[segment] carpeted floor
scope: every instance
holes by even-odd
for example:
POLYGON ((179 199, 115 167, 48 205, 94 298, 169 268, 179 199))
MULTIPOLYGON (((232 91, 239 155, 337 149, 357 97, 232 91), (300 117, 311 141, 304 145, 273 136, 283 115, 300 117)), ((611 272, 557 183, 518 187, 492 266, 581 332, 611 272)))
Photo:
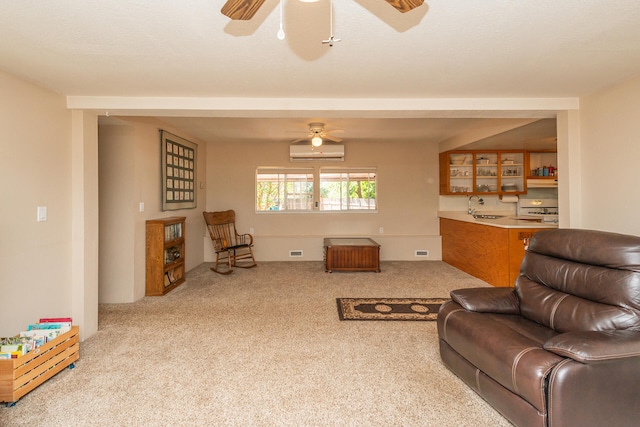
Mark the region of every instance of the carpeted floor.
POLYGON ((223 277, 210 271, 207 263, 187 273, 187 282, 165 297, 147 297, 135 303, 100 305, 98 333, 81 344, 81 354, 74 370, 67 369, 20 400, 13 408, 0 407, 0 426, 402 426, 506 426, 510 424, 441 364, 438 352, 436 322, 343 322, 336 316, 336 297, 381 296, 448 297, 449 289, 488 285, 442 262, 382 262, 382 273, 325 273, 322 262, 270 262, 223 277))

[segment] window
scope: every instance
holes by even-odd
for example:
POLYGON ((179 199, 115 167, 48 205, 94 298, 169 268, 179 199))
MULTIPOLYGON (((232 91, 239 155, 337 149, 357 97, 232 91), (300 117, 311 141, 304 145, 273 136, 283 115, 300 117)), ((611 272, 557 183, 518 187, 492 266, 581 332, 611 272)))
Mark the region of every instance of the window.
POLYGON ((266 168, 258 168, 256 174, 256 211, 311 211, 313 208, 314 172, 313 168, 305 169, 288 169, 266 168))
POLYGON ((282 212, 291 211, 300 212, 317 210, 322 211, 377 211, 376 180, 376 168, 320 168, 318 173, 317 169, 311 168, 293 168, 259 167, 256 171, 256 212, 282 212))
POLYGON ((344 169, 320 168, 320 210, 325 211, 368 210, 377 210, 376 191, 376 172, 375 168, 358 169, 344 169))

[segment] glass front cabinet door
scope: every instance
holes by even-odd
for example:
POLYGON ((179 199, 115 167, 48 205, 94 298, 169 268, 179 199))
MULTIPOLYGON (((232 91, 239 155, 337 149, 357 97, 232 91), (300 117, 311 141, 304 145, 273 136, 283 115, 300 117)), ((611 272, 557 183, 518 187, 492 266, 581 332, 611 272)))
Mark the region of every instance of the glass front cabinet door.
POLYGON ((474 182, 474 178, 473 155, 469 153, 446 153, 445 160, 446 164, 445 169, 448 174, 446 189, 448 193, 456 193, 470 194, 473 192, 474 182))
POLYGON ((500 164, 499 168, 500 178, 500 190, 502 194, 507 194, 511 193, 518 194, 526 193, 525 166, 525 157, 524 152, 500 152, 500 164))
POLYGON ((521 151, 448 151, 440 154, 440 195, 486 195, 519 194, 526 193, 525 166, 525 153, 521 151))

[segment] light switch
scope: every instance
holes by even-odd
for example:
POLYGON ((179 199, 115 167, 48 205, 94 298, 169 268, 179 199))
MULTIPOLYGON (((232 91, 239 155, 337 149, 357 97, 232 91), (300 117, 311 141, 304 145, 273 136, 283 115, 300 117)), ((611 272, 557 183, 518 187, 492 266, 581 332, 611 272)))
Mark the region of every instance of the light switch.
POLYGON ((47 207, 45 206, 38 206, 37 209, 37 220, 38 222, 42 222, 47 220, 47 207))
POLYGON ((139 212, 144 212, 145 206, 144 207, 144 202, 140 202, 139 205, 139 212))

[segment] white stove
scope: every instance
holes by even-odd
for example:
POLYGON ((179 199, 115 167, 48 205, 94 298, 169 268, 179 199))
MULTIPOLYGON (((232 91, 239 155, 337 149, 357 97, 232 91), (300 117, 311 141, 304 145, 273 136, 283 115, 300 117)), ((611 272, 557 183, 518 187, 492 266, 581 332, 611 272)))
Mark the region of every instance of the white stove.
POLYGON ((517 205, 517 217, 530 217, 541 218, 543 222, 558 222, 558 203, 557 199, 526 199, 520 198, 517 205))

